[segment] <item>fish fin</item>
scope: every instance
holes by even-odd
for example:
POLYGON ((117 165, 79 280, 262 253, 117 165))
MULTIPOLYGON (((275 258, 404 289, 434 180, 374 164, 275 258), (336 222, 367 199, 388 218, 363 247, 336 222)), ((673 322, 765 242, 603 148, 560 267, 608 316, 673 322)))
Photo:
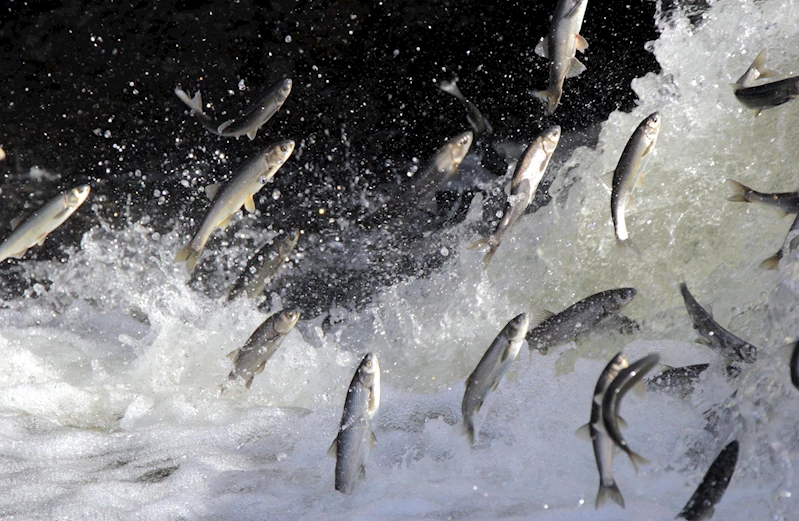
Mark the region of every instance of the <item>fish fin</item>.
POLYGON ((545 58, 549 58, 548 37, 542 37, 538 43, 535 48, 535 53, 540 56, 545 58))
POLYGON ((265 361, 255 368, 254 374, 259 374, 263 372, 264 370, 266 361, 265 361))
POLYGON ((332 442, 327 452, 327 455, 336 459, 337 451, 338 435, 337 435, 332 442))
POLYGON ((206 195, 210 201, 213 201, 217 194, 221 185, 220 183, 212 183, 214 184, 207 185, 204 189, 206 195))
POLYGON ((19 225, 21 223, 24 221, 26 216, 20 216, 11 220, 10 226, 12 231, 16 229, 19 225))
POLYGON ((768 258, 761 262, 759 266, 762 269, 769 270, 773 270, 778 268, 780 258, 778 254, 768 258))
POLYGON ((607 500, 609 498, 624 509, 625 506, 624 499, 615 481, 607 485, 601 480, 595 504, 595 508, 600 508, 607 500))
POLYGON ((28 247, 24 249, 19 251, 11 254, 7 257, 18 259, 20 259, 24 257, 28 250, 28 247))
POLYGON ((484 256, 483 261, 483 268, 486 269, 490 263, 498 248, 499 244, 493 245, 493 244, 489 246, 489 249, 484 256))
POLYGON ((250 389, 254 378, 254 375, 251 375, 246 379, 245 384, 246 389, 250 389))
POLYGON ((628 424, 627 423, 621 416, 617 416, 618 420, 618 425, 622 428, 628 428, 628 424))
POLYGON ((375 432, 371 432, 370 440, 370 444, 373 448, 377 443, 377 439, 374 433, 375 432))
POLYGON ((644 381, 643 380, 639 380, 636 384, 633 385, 632 390, 638 397, 645 397, 646 395, 646 386, 644 381))
POLYGON ((779 73, 778 71, 769 69, 765 67, 766 54, 764 49, 759 53, 755 59, 752 64, 758 72, 757 79, 764 78, 769 78, 778 75, 779 73))
POLYGON ((754 117, 756 118, 760 115, 761 111, 761 109, 756 109, 754 113, 754 117))
POLYGON ((532 319, 531 324, 535 323, 536 325, 541 323, 553 316, 554 316, 554 313, 548 310, 544 309, 537 309, 531 312, 532 319))
POLYGON ((474 251, 480 251, 484 250, 489 247, 490 242, 490 238, 483 237, 467 245, 467 249, 474 251))
POLYGON ((746 198, 747 191, 751 189, 744 185, 734 180, 730 179, 726 179, 725 182, 732 190, 734 193, 727 198, 728 201, 737 202, 749 202, 746 198))
MULTIPOLYGON (((504 349, 502 355, 501 359, 501 363, 508 359, 511 355, 513 350, 511 344, 509 343, 505 350, 504 349)), ((499 382, 498 380, 496 384, 495 384, 493 389, 496 389, 496 385, 497 386, 499 382)))
POLYGON ((576 436, 587 441, 591 441, 590 424, 586 423, 575 431, 576 436))
POLYGON ((588 43, 581 35, 577 34, 576 36, 575 34, 576 43, 576 47, 577 51, 583 52, 583 53, 588 49, 589 45, 588 43))
POLYGON ((608 171, 610 172, 606 172, 600 176, 600 180, 603 185, 607 188, 612 189, 613 178, 615 173, 615 171, 608 171))
POLYGON ((548 90, 544 90, 542 91, 537 91, 533 93, 536 98, 547 104, 548 111, 553 114, 559 103, 560 96, 548 90))
POLYGON ((485 401, 480 401, 476 406, 474 410, 476 412, 474 413, 479 413, 484 402, 485 401))
POLYGON ((227 228, 232 217, 232 214, 231 214, 217 224, 217 227, 224 229, 227 228))
POLYGON ((44 234, 44 235, 39 237, 36 242, 37 245, 39 246, 43 246, 48 235, 49 234, 44 234))
POLYGON ((463 432, 467 437, 470 446, 474 444, 475 436, 475 432, 473 423, 464 421, 464 425, 463 432))
POLYGON ((711 345, 709 341, 702 337, 698 337, 695 341, 695 343, 706 346, 710 347, 710 345, 711 345))
POLYGON ((586 0, 577 0, 574 4, 571 10, 566 14, 566 18, 568 18, 575 15, 578 11, 578 9, 583 2, 588 1, 586 0))
POLYGON ((366 480, 365 467, 364 465, 361 465, 359 472, 359 480, 366 480))
POLYGON ((252 213, 254 213, 256 209, 254 199, 252 194, 249 194, 245 200, 244 206, 247 212, 252 213))
POLYGON ((568 71, 567 70, 566 78, 573 78, 578 76, 586 70, 586 66, 575 57, 570 59, 568 71))
POLYGON ((189 98, 188 94, 181 89, 177 88, 173 91, 184 104, 185 104, 193 111, 200 114, 203 114, 202 104, 202 100, 200 90, 197 90, 193 98, 189 98))
POLYGON ((633 451, 629 450, 627 453, 637 475, 638 472, 638 465, 644 465, 649 463, 648 459, 633 451))
POLYGON ((627 239, 623 240, 617 239, 617 246, 620 251, 624 251, 629 249, 636 253, 639 257, 643 254, 641 252, 629 236, 627 239))
POLYGON ((457 86, 457 78, 452 79, 454 80, 448 81, 442 81, 439 83, 439 87, 442 91, 451 95, 461 100, 465 100, 465 98, 457 86))
POLYGON ((789 216, 788 212, 778 208, 773 208, 773 210, 779 218, 785 218, 788 214, 789 216))
POLYGON ((196 265, 201 252, 194 249, 191 245, 190 243, 177 253, 174 260, 176 262, 186 262, 188 272, 191 273, 196 265))
POLYGON ((257 128, 247 132, 247 135, 250 140, 254 140, 257 134, 257 130, 258 130, 257 128))
POLYGON ((226 355, 226 357, 232 360, 235 360, 236 356, 240 349, 238 348, 230 352, 226 355))
POLYGON ((635 186, 638 188, 642 188, 644 185, 644 177, 643 175, 639 175, 636 181, 635 186))
POLYGON ((235 121, 233 120, 228 120, 223 123, 219 125, 217 129, 217 133, 220 134, 235 121))

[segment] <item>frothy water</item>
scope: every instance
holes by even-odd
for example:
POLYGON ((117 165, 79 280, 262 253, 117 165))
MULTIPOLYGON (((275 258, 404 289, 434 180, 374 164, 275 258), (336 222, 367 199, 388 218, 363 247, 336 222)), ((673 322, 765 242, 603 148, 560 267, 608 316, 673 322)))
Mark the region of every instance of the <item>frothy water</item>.
MULTIPOLYGON (((183 229, 161 236, 144 220, 116 230, 101 222, 85 235, 67 263, 26 261, 31 279, 44 281, 0 309, 0 449, 0 513, 18 519, 485 519, 620 520, 672 519, 690 497, 710 463, 729 438, 739 438, 742 450, 735 475, 715 519, 797 519, 792 467, 799 456, 799 393, 790 384, 784 345, 798 334, 799 253, 786 258, 777 273, 760 270, 757 264, 777 251, 791 223, 764 207, 726 202, 728 177, 763 191, 790 191, 799 154, 798 101, 765 111, 757 118, 737 102, 730 86, 762 48, 768 49, 768 66, 790 76, 799 64, 798 2, 718 1, 692 25, 683 15, 671 13, 652 47, 664 71, 633 82, 642 104, 630 114, 614 113, 603 126, 597 147, 577 149, 555 178, 552 204, 522 219, 507 236, 487 271, 481 271, 481 254, 464 249, 481 217, 477 200, 465 222, 450 231, 462 246, 442 253, 449 260, 429 277, 408 279, 381 290, 365 310, 333 309, 330 328, 312 320, 293 330, 249 390, 219 391, 231 368, 225 354, 241 346, 266 315, 251 302, 211 298, 187 286, 184 268, 171 260, 187 236, 183 229), (618 286, 634 286, 639 294, 625 312, 643 325, 634 338, 605 333, 551 350, 546 357, 523 349, 513 369, 477 416, 478 443, 470 450, 459 426, 463 382, 499 330, 518 312, 544 308, 558 311, 594 292, 618 286), (622 347, 632 360, 654 351, 671 366, 712 362, 694 394, 684 399, 654 392, 624 399, 625 436, 632 447, 652 461, 636 475, 624 457, 615 458, 614 472, 628 507, 593 508, 598 479, 591 445, 573 434, 588 419, 593 388, 605 363, 622 347), (356 494, 347 497, 333 490, 334 461, 324 455, 337 430, 346 389, 361 352, 377 351, 384 373, 376 446, 356 494), (599 180, 616 162, 636 124, 657 109, 664 123, 627 225, 643 256, 617 251, 610 218, 609 193, 599 180), (759 347, 758 362, 729 382, 716 355, 696 343, 677 286, 682 279, 723 325, 759 347), (716 429, 707 429, 703 412, 715 407, 716 429), (724 402, 737 389, 737 400, 724 402)), ((269 298, 273 312, 282 307, 278 293, 269 298)))

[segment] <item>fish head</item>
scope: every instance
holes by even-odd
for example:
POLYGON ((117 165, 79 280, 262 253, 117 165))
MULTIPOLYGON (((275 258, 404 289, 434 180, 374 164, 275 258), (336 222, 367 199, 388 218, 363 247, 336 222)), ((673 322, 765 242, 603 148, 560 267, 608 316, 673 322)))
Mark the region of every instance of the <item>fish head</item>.
POLYGON ((507 326, 507 336, 510 341, 520 341, 526 336, 529 326, 529 315, 526 313, 521 313, 512 319, 507 326))
POLYGON ((292 87, 292 80, 286 77, 279 85, 278 94, 277 92, 278 103, 282 104, 288 97, 291 91, 292 87))
POLYGON ((377 354, 369 352, 364 357, 361 362, 357 371, 358 379, 362 386, 370 391, 367 415, 371 419, 376 413, 379 406, 380 396, 380 369, 377 354))
POLYGON ((450 154, 453 165, 453 170, 458 168, 460 164, 467 154, 473 142, 473 133, 470 131, 466 131, 454 137, 450 142, 450 154))
POLYGON ((612 297, 608 303, 608 311, 614 312, 620 310, 631 302, 638 292, 633 288, 620 288, 614 292, 612 297))
POLYGON ((72 189, 65 193, 65 205, 71 208, 76 208, 82 204, 87 198, 90 192, 90 185, 82 185, 72 189))
POLYGON ((300 311, 295 309, 293 310, 285 311, 281 313, 277 322, 275 326, 276 331, 281 334, 287 334, 293 329, 300 317, 300 311))
POLYGON ((752 363, 756 362, 757 358, 757 348, 749 343, 745 343, 737 350, 739 355, 743 362, 748 363, 752 363))
POLYGON ((612 381, 618 374, 620 372, 628 367, 629 367, 629 361, 627 357, 620 351, 611 361, 608 367, 608 373, 609 381, 612 381))
MULTIPOLYGON (((274 169, 275 170, 284 164, 287 159, 291 156, 295 147, 295 142, 292 140, 283 140, 272 145, 265 155, 264 159, 268 170, 274 169)), ((272 177, 267 175, 261 175, 261 184, 264 184, 272 177)))
POLYGON ((544 150, 547 155, 553 154, 559 142, 561 135, 561 128, 558 124, 546 130, 542 135, 542 142, 544 150))
POLYGON ((655 140, 658 134, 660 128, 661 122, 661 117, 659 112, 655 112, 650 114, 644 122, 644 131, 647 137, 651 140, 655 140))

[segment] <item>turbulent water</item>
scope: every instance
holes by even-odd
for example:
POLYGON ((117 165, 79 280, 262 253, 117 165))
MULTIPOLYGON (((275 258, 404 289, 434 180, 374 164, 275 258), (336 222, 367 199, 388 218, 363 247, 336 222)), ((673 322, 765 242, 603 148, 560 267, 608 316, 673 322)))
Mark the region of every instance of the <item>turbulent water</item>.
MULTIPOLYGON (((320 318, 294 329, 249 390, 218 392, 232 366, 224 355, 240 346, 267 315, 250 301, 227 302, 189 287, 184 267, 172 262, 188 233, 182 227, 162 236, 151 229, 146 218, 117 230, 100 221, 70 253, 69 262, 27 262, 24 266, 33 280, 46 281, 0 309, 0 513, 18 519, 486 519, 621 520, 672 519, 681 510, 717 452, 733 437, 742 442, 738 468, 714 519, 799 519, 792 468, 799 458, 799 392, 790 385, 784 344, 798 335, 799 255, 785 258, 779 271, 762 271, 757 265, 778 250, 791 223, 765 207, 728 202, 727 177, 764 191, 792 191, 799 154, 799 100, 764 112, 757 118, 737 102, 729 84, 739 77, 762 48, 768 49, 768 66, 786 75, 799 73, 799 1, 718 1, 691 20, 679 12, 662 17, 660 38, 651 45, 663 70, 633 82, 641 104, 631 114, 613 113, 603 125, 597 147, 578 148, 556 174, 551 204, 522 219, 506 238, 487 271, 481 269, 481 254, 465 249, 482 217, 478 199, 464 222, 447 232, 457 247, 442 246, 443 266, 428 276, 408 279, 380 290, 365 309, 334 308, 324 329, 320 318), (459 426, 463 383, 499 330, 518 312, 545 308, 558 311, 593 292, 619 286, 634 286, 639 293, 626 312, 643 325, 635 336, 602 334, 554 349, 546 357, 523 349, 513 369, 477 416, 478 443, 470 450, 459 426), (573 434, 588 419, 593 388, 605 363, 621 348, 633 359, 655 351, 670 366, 712 362, 693 395, 683 398, 655 392, 624 398, 625 435, 631 446, 652 461, 636 475, 624 457, 616 457, 614 471, 628 507, 593 508, 598 479, 591 445, 573 434), (333 489, 334 460, 325 455, 336 432, 347 387, 360 355, 369 349, 380 354, 383 389, 376 429, 377 443, 356 494, 346 497, 333 489), (664 118, 657 147, 628 218, 629 231, 643 255, 618 251, 610 221, 609 192, 600 181, 601 174, 612 169, 637 123, 656 109, 664 118), (681 280, 732 331, 759 347, 758 362, 728 382, 718 356, 697 343, 677 288, 681 280), (703 413, 715 406, 718 427, 709 430, 703 413), (724 402, 737 389, 736 400, 724 402)), ((278 290, 268 300, 272 311, 282 308, 278 290)))

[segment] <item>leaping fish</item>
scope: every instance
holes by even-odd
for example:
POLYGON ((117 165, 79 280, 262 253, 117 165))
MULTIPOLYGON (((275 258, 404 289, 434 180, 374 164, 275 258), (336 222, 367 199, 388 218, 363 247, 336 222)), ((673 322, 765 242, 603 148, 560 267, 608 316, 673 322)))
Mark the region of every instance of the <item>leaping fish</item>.
POLYGON ((493 129, 488 121, 474 104, 463 95, 457 85, 458 78, 454 78, 450 81, 443 80, 439 84, 439 88, 444 92, 456 97, 465 106, 467 113, 467 119, 474 130, 474 137, 478 138, 485 133, 489 134, 493 133, 493 129))
POLYGON ((215 123, 211 118, 204 113, 201 93, 198 89, 193 98, 180 88, 176 88, 174 92, 193 112, 203 126, 212 133, 225 137, 238 137, 246 134, 250 140, 254 139, 258 131, 281 107, 291 92, 292 80, 287 78, 277 82, 260 98, 243 112, 239 118, 228 120, 220 124, 215 123))
POLYGON ((747 107, 755 110, 755 118, 763 110, 783 104, 799 96, 799 76, 792 77, 764 84, 754 86, 750 85, 757 79, 775 76, 778 72, 765 68, 765 51, 761 51, 747 70, 733 85, 734 94, 740 103, 747 107))

